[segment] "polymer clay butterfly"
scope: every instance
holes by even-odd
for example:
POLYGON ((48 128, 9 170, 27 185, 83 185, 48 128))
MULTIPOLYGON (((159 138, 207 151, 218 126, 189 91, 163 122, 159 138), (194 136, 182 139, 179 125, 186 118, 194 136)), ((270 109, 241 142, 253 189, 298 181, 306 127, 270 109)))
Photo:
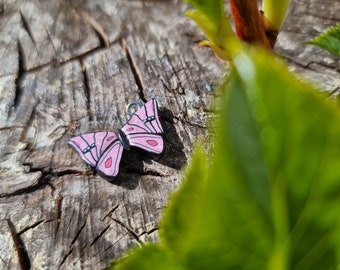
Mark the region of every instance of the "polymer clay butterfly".
POLYGON ((78 153, 85 163, 96 169, 97 173, 102 176, 108 178, 112 178, 118 175, 120 162, 124 149, 129 150, 134 147, 144 150, 150 153, 159 154, 163 152, 164 145, 163 136, 162 138, 163 130, 158 117, 158 105, 156 99, 151 99, 134 113, 132 115, 129 121, 117 132, 97 132, 84 134, 77 136, 71 138, 67 143, 78 153))

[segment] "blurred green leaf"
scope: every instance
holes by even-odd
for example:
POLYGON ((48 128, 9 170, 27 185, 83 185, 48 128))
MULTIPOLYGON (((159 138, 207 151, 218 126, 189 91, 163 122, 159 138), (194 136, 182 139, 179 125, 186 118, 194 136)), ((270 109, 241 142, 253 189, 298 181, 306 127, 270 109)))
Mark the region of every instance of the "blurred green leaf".
POLYGON ((184 0, 187 2, 192 4, 194 8, 202 14, 204 14, 211 22, 218 25, 225 15, 224 10, 224 1, 222 0, 212 0, 208 1, 204 0, 184 0))
POLYGON ((207 38, 211 40, 214 39, 216 30, 216 28, 215 24, 211 21, 209 19, 206 15, 199 11, 194 9, 186 12, 185 15, 189 17, 196 22, 196 24, 200 27, 207 37, 207 38))
POLYGON ((157 269, 162 270, 182 270, 181 266, 164 250, 158 246, 153 244, 143 246, 143 248, 137 250, 131 255, 125 258, 120 261, 113 264, 110 269, 123 270, 133 269, 144 270, 148 270, 152 269, 157 270, 157 269))
POLYGON ((329 28, 326 32, 321 34, 308 42, 305 44, 309 44, 317 46, 326 50, 336 55, 340 56, 340 24, 336 24, 338 25, 329 28))
MULTIPOLYGON (((270 269, 335 269, 338 263, 339 243, 333 239, 339 239, 338 223, 340 211, 337 207, 340 202, 340 131, 340 118, 338 109, 329 101, 310 86, 302 83, 291 75, 283 64, 266 54, 251 49, 248 53, 240 53, 234 60, 236 73, 232 80, 224 102, 225 108, 222 114, 222 126, 219 133, 224 135, 221 140, 219 149, 230 148, 229 158, 224 155, 226 163, 231 161, 235 164, 224 173, 228 175, 233 169, 239 174, 236 181, 244 186, 239 195, 249 195, 242 197, 242 201, 249 199, 258 207, 257 211, 261 214, 263 225, 269 229, 262 237, 270 243, 262 261, 268 263, 270 269), (261 191, 255 189, 257 184, 261 191)), ((226 167, 222 162, 215 171, 219 171, 226 167)), ((256 244, 252 253, 257 252, 256 244)), ((223 157, 222 153, 216 156, 223 157)))
POLYGON ((208 182, 210 171, 204 154, 199 146, 196 151, 190 166, 185 175, 185 180, 182 185, 179 192, 173 195, 169 204, 168 211, 165 212, 165 219, 161 224, 161 237, 166 248, 171 251, 179 262, 188 269, 201 269, 206 266, 201 264, 201 260, 205 260, 209 266, 214 262, 205 252, 210 240, 207 232, 212 228, 204 227, 206 216, 205 210, 201 205, 207 200, 206 195, 207 185, 212 184, 208 182), (202 237, 207 239, 202 242, 202 237))
POLYGON ((340 246, 340 230, 339 226, 340 208, 340 116, 338 108, 313 88, 297 79, 289 73, 286 66, 267 52, 252 48, 246 48, 238 53, 233 60, 233 71, 228 81, 222 87, 223 93, 220 117, 217 125, 214 157, 208 162, 202 150, 197 150, 185 175, 182 186, 172 198, 161 225, 161 245, 143 248, 132 255, 120 269, 243 269, 250 270, 267 269, 271 270, 302 269, 337 269, 339 264, 340 246))
POLYGON ((192 226, 193 223, 197 224, 201 222, 204 215, 201 208, 195 206, 201 204, 201 201, 206 199, 204 195, 207 183, 208 173, 209 172, 206 158, 201 148, 197 147, 196 152, 191 163, 191 165, 188 169, 184 177, 187 180, 183 182, 180 192, 174 194, 169 204, 169 209, 171 210, 164 212, 167 217, 166 221, 161 224, 162 229, 161 234, 162 239, 164 239, 164 243, 169 249, 173 249, 181 256, 187 253, 188 250, 191 250, 193 243, 198 235, 191 232, 192 226), (188 246, 183 245, 183 243, 188 243, 188 246))
POLYGON ((204 0, 185 0, 192 4, 195 9, 187 11, 186 15, 196 22, 199 27, 200 27, 210 41, 203 41, 200 45, 206 46, 210 46, 219 57, 226 60, 230 60, 230 54, 236 46, 233 44, 237 42, 234 32, 233 32, 228 19, 224 11, 224 1, 218 0, 212 0, 208 1, 204 0))

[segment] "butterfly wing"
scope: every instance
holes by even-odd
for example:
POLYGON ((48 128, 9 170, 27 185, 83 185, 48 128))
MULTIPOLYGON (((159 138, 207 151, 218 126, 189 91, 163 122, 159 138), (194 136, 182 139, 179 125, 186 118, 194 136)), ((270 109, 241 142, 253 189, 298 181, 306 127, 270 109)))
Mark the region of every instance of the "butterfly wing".
POLYGON ((109 147, 103 154, 98 161, 96 169, 98 173, 102 176, 111 178, 116 176, 118 174, 119 170, 119 166, 123 151, 123 147, 120 141, 116 139, 116 141, 112 143, 109 147))
POLYGON ((161 154, 163 152, 164 148, 164 141, 162 136, 158 134, 145 133, 141 133, 139 134, 131 134, 129 139, 131 147, 132 146, 137 147, 149 152, 157 154, 161 154))
POLYGON ((156 99, 151 99, 135 113, 133 115, 127 123, 123 126, 122 130, 129 142, 131 146, 137 147, 149 152, 159 154, 163 152, 164 146, 164 141, 162 136, 163 132, 163 129, 159 120, 158 113, 158 105, 156 99))
MULTIPOLYGON (((105 177, 115 177, 119 171, 119 165, 124 148, 118 134, 114 132, 96 132, 80 135, 72 138, 67 142, 72 148, 76 150, 85 163, 95 168, 99 174, 105 177)), ((156 99, 151 99, 134 114, 121 130, 131 146, 137 147, 149 152, 158 154, 162 153, 164 148, 163 133, 163 129, 159 120, 158 113, 158 107, 156 99)))
POLYGON ((118 173, 118 169, 119 164, 122 154, 122 147, 118 137, 117 133, 113 132, 96 132, 94 133, 89 133, 76 136, 70 139, 68 143, 80 156, 84 162, 92 167, 95 167, 100 174, 105 175, 109 177, 115 177, 118 173), (111 157, 111 165, 110 161, 106 161, 111 157))

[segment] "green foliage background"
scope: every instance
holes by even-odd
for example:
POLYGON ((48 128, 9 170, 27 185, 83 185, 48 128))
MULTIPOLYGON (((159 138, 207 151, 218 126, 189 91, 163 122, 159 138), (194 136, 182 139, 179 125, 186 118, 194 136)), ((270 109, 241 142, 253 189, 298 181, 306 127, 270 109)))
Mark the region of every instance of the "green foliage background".
POLYGON ((340 23, 338 23, 338 24, 329 28, 326 32, 319 35, 307 43, 308 44, 314 45, 319 47, 332 53, 335 55, 340 56, 340 23))
MULTIPOLYGON (((214 45, 223 44, 223 49, 232 60, 232 71, 230 77, 221 87, 222 96, 218 123, 215 132, 217 137, 213 157, 206 157, 201 148, 197 147, 191 163, 186 170, 181 188, 171 199, 160 226, 160 243, 147 245, 131 252, 129 256, 113 264, 111 269, 160 269, 164 270, 201 269, 267 269, 272 270, 299 269, 339 269, 340 249, 340 113, 333 100, 328 100, 311 86, 295 78, 288 70, 286 65, 269 52, 253 47, 246 46, 235 40, 234 34, 214 45), (223 42, 228 39, 234 42, 223 42)), ((207 1, 193 0, 198 13, 196 19, 209 20, 208 38, 214 42, 224 35, 219 34, 220 26, 225 24, 225 17, 220 14, 222 2, 218 0, 216 9, 207 1)))
POLYGON ((192 162, 186 172, 182 187, 172 198, 161 225, 161 243, 157 245, 147 245, 120 262, 113 269, 311 269, 337 269, 340 251, 339 207, 340 199, 340 115, 337 107, 310 86, 299 81, 287 71, 285 65, 271 55, 260 50, 248 48, 235 57, 233 74, 222 87, 224 94, 217 132, 216 154, 210 165, 201 149, 197 149, 192 162))

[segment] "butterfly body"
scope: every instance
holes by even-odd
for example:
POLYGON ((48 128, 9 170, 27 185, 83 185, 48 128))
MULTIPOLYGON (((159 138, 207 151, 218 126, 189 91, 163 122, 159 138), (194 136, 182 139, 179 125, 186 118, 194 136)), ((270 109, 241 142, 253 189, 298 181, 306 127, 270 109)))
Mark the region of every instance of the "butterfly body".
POLYGON ((162 135, 163 131, 161 124, 158 117, 158 109, 156 99, 152 99, 143 106, 131 116, 130 120, 120 129, 116 132, 97 132, 84 134, 71 138, 67 143, 78 153, 85 163, 96 169, 97 172, 102 176, 109 178, 113 178, 118 174, 120 161, 124 150, 129 150, 132 148, 137 148, 153 154, 162 154, 164 147, 164 143, 162 135))
POLYGON ((127 138, 127 137, 124 132, 120 129, 118 131, 118 136, 121 143, 124 149, 129 151, 131 148, 129 141, 127 138))

